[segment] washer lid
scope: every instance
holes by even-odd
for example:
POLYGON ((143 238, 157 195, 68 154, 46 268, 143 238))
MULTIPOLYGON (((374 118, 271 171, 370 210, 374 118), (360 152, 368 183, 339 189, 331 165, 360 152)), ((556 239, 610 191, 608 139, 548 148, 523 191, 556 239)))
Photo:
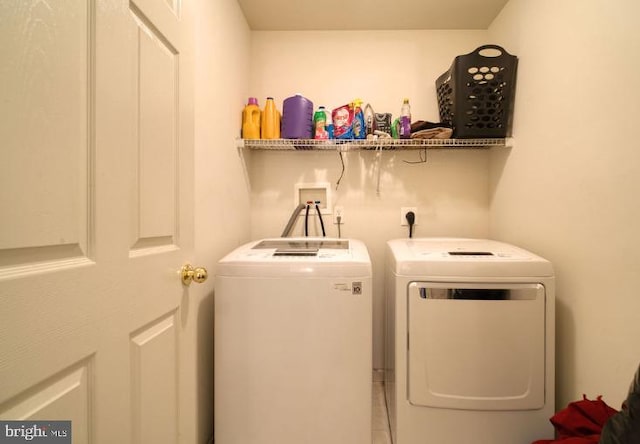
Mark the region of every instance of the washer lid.
POLYGON ((371 276, 371 263, 366 246, 360 241, 351 239, 317 238, 301 237, 303 238, 283 238, 265 239, 249 243, 241 246, 224 257, 218 264, 216 275, 220 276, 273 277, 298 276, 317 277, 324 277, 371 276))
POLYGON ((549 261, 521 248, 498 241, 483 239, 455 238, 419 238, 415 239, 396 239, 388 242, 388 252, 389 264, 397 275, 408 276, 447 277, 545 277, 553 276, 553 267, 549 261))
POLYGON ((275 250, 272 256, 314 256, 323 255, 336 256, 340 254, 341 250, 349 251, 349 241, 340 239, 297 239, 282 238, 278 239, 268 239, 260 241, 251 248, 258 249, 275 250))

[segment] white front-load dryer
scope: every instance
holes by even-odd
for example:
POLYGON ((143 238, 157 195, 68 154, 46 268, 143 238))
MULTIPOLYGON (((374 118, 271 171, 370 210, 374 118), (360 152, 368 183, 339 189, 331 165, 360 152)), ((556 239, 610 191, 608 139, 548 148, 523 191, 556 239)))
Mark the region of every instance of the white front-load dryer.
POLYGON ((362 242, 351 239, 305 238, 279 238, 252 242, 233 251, 219 262, 215 277, 214 378, 214 432, 216 444, 371 444, 372 338, 372 272, 368 251, 362 242))
POLYGON ((395 239, 387 244, 385 291, 385 390, 393 444, 529 444, 537 439, 554 438, 549 418, 554 414, 554 331, 554 277, 551 262, 520 248, 492 240, 450 238, 395 239))

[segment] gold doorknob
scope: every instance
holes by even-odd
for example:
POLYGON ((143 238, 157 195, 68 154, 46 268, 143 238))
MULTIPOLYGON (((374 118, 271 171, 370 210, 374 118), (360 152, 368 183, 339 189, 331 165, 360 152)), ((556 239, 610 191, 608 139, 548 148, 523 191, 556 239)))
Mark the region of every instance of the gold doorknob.
POLYGON ((181 272, 181 278, 184 285, 189 286, 193 280, 197 283, 202 283, 206 281, 208 277, 208 271, 203 267, 194 267, 189 264, 187 264, 182 267, 181 272))

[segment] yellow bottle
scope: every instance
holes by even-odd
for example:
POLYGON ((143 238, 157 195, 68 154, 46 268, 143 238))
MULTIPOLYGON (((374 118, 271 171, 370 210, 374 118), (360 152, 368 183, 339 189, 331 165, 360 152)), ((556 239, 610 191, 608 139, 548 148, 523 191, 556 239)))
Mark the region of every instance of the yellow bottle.
POLYGON ((268 97, 266 102, 264 111, 262 112, 261 125, 261 135, 262 139, 280 139, 280 122, 281 118, 279 112, 276 108, 273 97, 268 97))
POLYGON ((261 112, 259 108, 257 98, 250 97, 243 111, 242 136, 245 139, 260 139, 261 133, 261 112))

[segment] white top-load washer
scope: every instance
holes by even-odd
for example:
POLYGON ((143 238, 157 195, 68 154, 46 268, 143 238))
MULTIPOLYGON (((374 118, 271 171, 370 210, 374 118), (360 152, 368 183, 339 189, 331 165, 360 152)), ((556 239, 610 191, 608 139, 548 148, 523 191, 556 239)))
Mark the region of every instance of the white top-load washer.
POLYGON ((214 430, 216 444, 371 444, 372 340, 372 291, 371 264, 367 249, 362 242, 351 239, 305 238, 266 239, 243 245, 220 260, 216 271, 214 343, 215 347, 214 430))
POLYGON ((394 444, 457 444, 464 442, 495 444, 527 444, 538 439, 553 438, 553 431, 548 419, 554 414, 554 277, 551 263, 535 254, 508 244, 482 239, 440 238, 390 240, 387 246, 385 336, 385 389, 394 444))

